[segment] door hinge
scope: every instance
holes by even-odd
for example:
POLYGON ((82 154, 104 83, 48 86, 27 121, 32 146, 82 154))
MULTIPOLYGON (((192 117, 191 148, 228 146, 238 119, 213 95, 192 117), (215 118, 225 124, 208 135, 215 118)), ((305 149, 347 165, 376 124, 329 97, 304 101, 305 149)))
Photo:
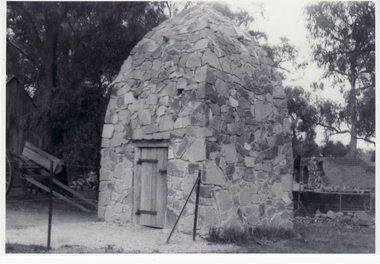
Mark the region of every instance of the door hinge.
POLYGON ((142 162, 151 163, 158 163, 158 160, 156 159, 138 159, 137 164, 142 164, 142 162))
POLYGON ((138 209, 135 214, 137 215, 144 214, 157 215, 157 212, 156 211, 152 211, 142 210, 138 209))

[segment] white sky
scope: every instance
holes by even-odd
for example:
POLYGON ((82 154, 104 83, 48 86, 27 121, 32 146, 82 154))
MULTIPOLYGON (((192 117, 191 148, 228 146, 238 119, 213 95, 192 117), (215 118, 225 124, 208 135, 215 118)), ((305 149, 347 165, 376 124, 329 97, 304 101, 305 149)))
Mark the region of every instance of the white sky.
MULTIPOLYGON (((316 64, 312 60, 311 49, 311 45, 308 39, 309 34, 305 24, 305 18, 303 14, 303 8, 311 1, 302 0, 304 1, 275 0, 263 1, 264 5, 264 18, 258 16, 255 22, 251 24, 251 29, 266 32, 269 44, 276 45, 280 44, 280 37, 288 37, 290 45, 295 45, 299 52, 300 58, 308 62, 308 67, 304 70, 299 71, 296 75, 290 76, 287 80, 282 83, 284 87, 288 85, 295 86, 300 86, 307 91, 311 91, 310 86, 313 82, 324 82, 325 90, 317 94, 322 97, 342 101, 343 103, 343 98, 338 89, 332 89, 328 81, 322 79, 323 70, 318 68, 316 64), (292 82, 288 80, 293 79, 292 82)), ((233 1, 229 0, 224 2, 229 4, 232 10, 235 11, 239 8, 254 13, 257 8, 252 1, 233 1)), ((338 140, 345 144, 349 143, 350 138, 349 134, 344 134, 331 137, 332 140, 336 141, 338 140)), ((372 143, 371 145, 359 140, 358 143, 358 148, 373 148, 372 143)), ((323 138, 320 132, 316 139, 319 144, 323 138)))

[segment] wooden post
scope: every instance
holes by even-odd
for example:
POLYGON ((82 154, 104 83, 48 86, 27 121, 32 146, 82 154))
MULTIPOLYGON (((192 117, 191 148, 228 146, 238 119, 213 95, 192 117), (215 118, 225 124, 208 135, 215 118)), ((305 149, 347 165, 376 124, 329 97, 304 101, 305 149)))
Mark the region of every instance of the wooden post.
POLYGON ((196 231, 197 225, 198 209, 199 198, 200 186, 200 181, 201 173, 199 170, 198 177, 197 181, 198 180, 196 196, 196 200, 194 216, 194 220, 193 237, 193 241, 197 240, 196 239, 196 231))
POLYGON ((49 209, 49 214, 48 231, 47 248, 50 249, 51 239, 51 233, 52 215, 53 195, 53 189, 52 191, 53 183, 53 161, 51 161, 50 164, 50 192, 49 209))

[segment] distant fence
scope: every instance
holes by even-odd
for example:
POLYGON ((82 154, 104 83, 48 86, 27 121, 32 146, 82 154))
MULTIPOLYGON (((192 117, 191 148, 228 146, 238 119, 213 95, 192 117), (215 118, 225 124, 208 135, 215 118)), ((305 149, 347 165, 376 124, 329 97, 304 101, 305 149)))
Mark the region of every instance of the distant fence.
POLYGON ((330 210, 336 212, 368 211, 375 211, 375 193, 339 193, 317 192, 307 191, 303 192, 293 191, 293 197, 295 216, 303 216, 307 215, 314 216, 317 210, 323 213, 326 213, 330 210))

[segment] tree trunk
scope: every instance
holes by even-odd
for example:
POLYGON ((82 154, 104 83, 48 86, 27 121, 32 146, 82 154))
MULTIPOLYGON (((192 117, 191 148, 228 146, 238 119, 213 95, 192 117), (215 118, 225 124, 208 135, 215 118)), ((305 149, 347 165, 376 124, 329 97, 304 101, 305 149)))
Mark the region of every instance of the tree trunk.
POLYGON ((349 145, 349 153, 346 155, 349 157, 356 158, 357 151, 357 147, 356 128, 356 123, 353 123, 351 127, 352 127, 351 133, 351 137, 349 145))
POLYGON ((357 148, 357 121, 358 123, 357 116, 356 93, 355 86, 355 80, 353 77, 351 81, 351 86, 349 98, 348 106, 350 110, 350 116, 351 126, 350 133, 351 137, 349 145, 349 152, 347 156, 352 158, 356 158, 357 148))
POLYGON ((46 145, 45 147, 51 152, 52 143, 54 143, 54 134, 52 128, 53 121, 52 118, 51 113, 53 102, 54 90, 57 86, 58 83, 57 78, 57 63, 56 65, 57 57, 57 43, 59 32, 59 24, 55 23, 47 23, 46 30, 44 35, 45 39, 41 46, 41 55, 42 73, 41 71, 38 83, 37 95, 39 112, 43 117, 42 129, 45 133, 46 145))

